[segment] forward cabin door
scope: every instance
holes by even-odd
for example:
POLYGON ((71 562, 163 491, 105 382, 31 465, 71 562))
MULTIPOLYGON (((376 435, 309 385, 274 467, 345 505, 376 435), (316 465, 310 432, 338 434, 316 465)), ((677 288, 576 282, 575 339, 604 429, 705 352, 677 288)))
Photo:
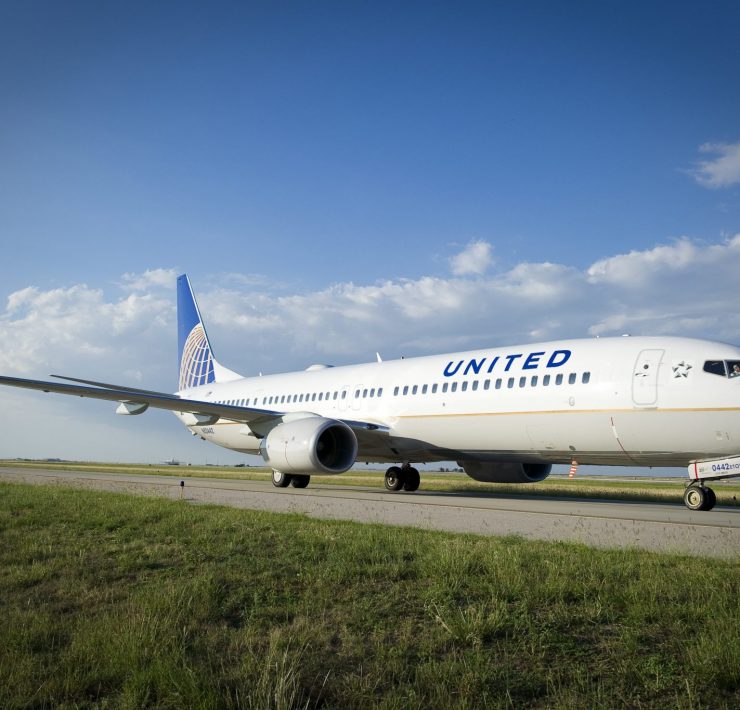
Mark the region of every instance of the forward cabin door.
POLYGON ((656 407, 658 403, 658 382, 659 366, 665 352, 663 349, 647 349, 640 352, 635 363, 632 381, 632 393, 634 405, 640 407, 656 407))

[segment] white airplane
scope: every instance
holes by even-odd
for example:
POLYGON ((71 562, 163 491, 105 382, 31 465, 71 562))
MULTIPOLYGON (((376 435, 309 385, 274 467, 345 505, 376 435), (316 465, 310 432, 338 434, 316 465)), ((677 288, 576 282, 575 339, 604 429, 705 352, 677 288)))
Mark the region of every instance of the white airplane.
POLYGON ((171 394, 53 375, 67 383, 0 377, 0 384, 120 402, 116 413, 138 416, 150 407, 171 410, 195 436, 227 448, 261 456, 272 469, 274 486, 307 487, 312 473, 339 474, 351 468, 356 460, 392 463, 385 475, 385 487, 393 491, 418 489, 421 475, 412 463, 455 460, 472 479, 485 482, 528 483, 546 479, 554 463, 658 467, 688 466, 690 480, 683 499, 691 510, 711 510, 717 499, 705 481, 740 476, 740 347, 704 340, 670 337, 627 337, 559 341, 388 361, 349 366, 312 365, 306 371, 245 378, 219 364, 214 357, 190 284, 185 275, 178 278, 179 391, 171 394))

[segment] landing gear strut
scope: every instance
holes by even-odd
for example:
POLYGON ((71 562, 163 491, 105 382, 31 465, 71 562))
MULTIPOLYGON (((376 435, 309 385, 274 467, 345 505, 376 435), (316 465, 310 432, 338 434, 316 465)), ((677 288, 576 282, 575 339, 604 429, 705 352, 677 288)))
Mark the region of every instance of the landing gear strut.
POLYGON ((404 464, 402 467, 394 466, 390 467, 386 472, 385 477, 385 486, 387 490, 397 492, 402 489, 408 492, 416 491, 419 487, 420 483, 420 476, 419 471, 408 464, 404 464))
POLYGON ((700 484, 692 483, 685 489, 684 496, 684 503, 690 510, 697 511, 709 511, 716 505, 716 496, 713 490, 700 484))

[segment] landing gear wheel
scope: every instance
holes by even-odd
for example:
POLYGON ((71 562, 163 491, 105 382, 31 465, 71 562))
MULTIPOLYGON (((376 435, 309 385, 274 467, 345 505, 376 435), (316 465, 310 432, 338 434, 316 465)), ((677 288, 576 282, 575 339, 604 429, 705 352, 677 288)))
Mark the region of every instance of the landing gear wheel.
POLYGON ((707 488, 705 489, 707 496, 707 500, 703 509, 703 510, 708 511, 712 510, 716 504, 716 495, 712 488, 707 488))
POLYGON ((420 483, 420 475, 418 470, 412 467, 409 467, 403 471, 404 475, 403 489, 408 492, 412 492, 418 490, 420 483))
POLYGON ((291 482, 292 487, 297 488, 306 488, 310 481, 310 476, 298 475, 293 475, 291 482))
POLYGON ((404 481, 403 470, 399 467, 393 466, 386 471, 384 484, 387 490, 395 492, 399 491, 403 487, 404 481))
POLYGON ((293 477, 290 475, 277 470, 273 470, 272 475, 272 482, 275 487, 282 488, 286 487, 290 484, 293 477))
POLYGON ((709 493, 710 490, 702 486, 691 485, 686 488, 684 495, 684 502, 687 508, 694 511, 702 511, 710 509, 706 507, 709 503, 711 499, 709 493))

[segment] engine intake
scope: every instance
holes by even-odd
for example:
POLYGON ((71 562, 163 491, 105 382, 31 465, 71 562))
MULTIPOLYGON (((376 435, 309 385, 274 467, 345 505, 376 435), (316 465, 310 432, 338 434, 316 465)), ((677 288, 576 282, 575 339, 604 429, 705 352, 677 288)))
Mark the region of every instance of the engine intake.
POLYGON ((261 441, 260 452, 266 463, 276 470, 291 474, 309 474, 313 473, 338 474, 347 471, 355 462, 358 448, 356 436, 350 427, 339 421, 315 416, 311 416, 281 424, 272 429, 261 441))
POLYGON ((549 476, 552 468, 551 464, 514 463, 492 462, 461 461, 457 463, 464 469, 466 474, 475 480, 482 482, 505 483, 530 483, 542 481, 549 476))

